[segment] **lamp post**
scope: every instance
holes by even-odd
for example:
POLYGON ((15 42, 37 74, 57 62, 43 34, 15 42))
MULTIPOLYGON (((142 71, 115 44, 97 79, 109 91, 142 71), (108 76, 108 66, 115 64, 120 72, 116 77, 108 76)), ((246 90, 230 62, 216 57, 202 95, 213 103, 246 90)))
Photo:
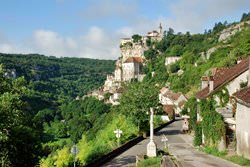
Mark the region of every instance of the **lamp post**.
POLYGON ((154 131, 153 122, 153 115, 154 113, 153 108, 150 108, 150 141, 147 146, 147 156, 150 157, 156 157, 156 145, 153 140, 154 131))
POLYGON ((76 145, 74 144, 71 149, 71 153, 74 157, 74 167, 76 167, 76 156, 78 152, 78 149, 76 145))
POLYGON ((120 144, 120 139, 122 132, 123 134, 122 130, 118 129, 117 129, 113 132, 116 134, 117 142, 118 148, 120 144))

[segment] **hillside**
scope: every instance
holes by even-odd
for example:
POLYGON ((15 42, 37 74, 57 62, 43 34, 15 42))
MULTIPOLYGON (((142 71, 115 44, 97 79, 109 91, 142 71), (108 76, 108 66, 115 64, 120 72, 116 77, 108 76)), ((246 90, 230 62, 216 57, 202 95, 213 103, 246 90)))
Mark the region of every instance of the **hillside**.
POLYGON ((67 97, 74 98, 77 96, 81 96, 92 90, 97 88, 102 85, 104 81, 107 74, 112 72, 114 68, 114 61, 110 60, 102 60, 82 58, 63 58, 47 57, 42 55, 32 54, 27 55, 15 54, 0 54, 0 64, 3 64, 6 69, 8 69, 9 73, 14 72, 17 77, 23 76, 29 83, 29 87, 41 93, 47 94, 50 98, 54 99, 58 99, 60 95, 62 97, 67 97))
POLYGON ((208 74, 211 69, 217 67, 229 67, 237 63, 237 60, 245 57, 250 54, 250 25, 248 21, 238 23, 228 24, 217 23, 212 30, 208 30, 203 34, 191 34, 187 32, 186 34, 178 33, 174 33, 173 29, 167 30, 162 41, 152 46, 150 50, 146 51, 145 55, 148 60, 145 70, 147 75, 146 80, 155 82, 170 86, 171 89, 175 91, 180 91, 186 93, 190 96, 194 95, 199 90, 200 79, 205 73, 208 74), (182 59, 165 67, 165 59, 172 56, 178 56, 182 59), (231 30, 231 34, 226 40, 220 41, 220 37, 224 35, 225 30, 231 30), (234 27, 238 27, 236 26, 241 25, 240 31, 235 31, 234 27), (151 72, 154 72, 156 77, 151 77, 151 72))

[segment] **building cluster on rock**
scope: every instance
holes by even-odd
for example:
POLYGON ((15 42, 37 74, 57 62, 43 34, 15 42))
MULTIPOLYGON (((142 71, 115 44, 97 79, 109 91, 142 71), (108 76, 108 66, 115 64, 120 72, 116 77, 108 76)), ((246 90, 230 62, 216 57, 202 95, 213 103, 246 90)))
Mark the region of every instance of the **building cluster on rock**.
POLYGON ((98 92, 101 94, 110 93, 111 95, 109 101, 111 103, 115 105, 120 104, 117 102, 121 93, 122 93, 121 88, 121 83, 125 82, 129 82, 133 80, 142 81, 145 75, 144 76, 143 71, 142 69, 145 64, 145 60, 144 53, 148 48, 147 43, 147 41, 160 41, 163 37, 163 33, 161 23, 158 31, 155 30, 151 32, 148 32, 145 36, 135 35, 131 37, 133 38, 122 38, 120 42, 120 47, 121 55, 116 62, 115 67, 116 65, 115 70, 113 74, 108 74, 103 87, 102 92, 98 92), (120 95, 115 95, 114 91, 115 92, 119 94, 120 95))

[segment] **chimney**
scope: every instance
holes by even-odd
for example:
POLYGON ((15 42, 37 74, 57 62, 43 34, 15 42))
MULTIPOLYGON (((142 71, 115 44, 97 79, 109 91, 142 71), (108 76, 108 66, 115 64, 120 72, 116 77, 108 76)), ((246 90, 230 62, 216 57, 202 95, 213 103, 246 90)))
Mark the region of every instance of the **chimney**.
POLYGON ((201 79, 201 89, 203 89, 207 87, 208 87, 209 83, 208 84, 209 81, 207 76, 203 76, 201 79))
POLYGON ((210 76, 209 79, 209 92, 212 92, 214 89, 214 80, 213 76, 210 76))

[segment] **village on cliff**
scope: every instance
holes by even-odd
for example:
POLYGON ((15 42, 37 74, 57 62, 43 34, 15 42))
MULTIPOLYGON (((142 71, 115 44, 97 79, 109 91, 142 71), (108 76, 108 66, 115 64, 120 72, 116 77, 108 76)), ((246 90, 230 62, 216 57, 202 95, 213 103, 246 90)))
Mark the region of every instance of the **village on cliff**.
MULTIPOLYGON (((218 145, 218 150, 224 150, 235 146, 238 154, 250 158, 250 152, 249 148, 250 140, 250 121, 249 123, 250 115, 250 56, 246 58, 238 61, 236 65, 228 68, 213 68, 210 75, 206 75, 201 78, 201 88, 195 96, 199 106, 199 101, 213 96, 218 104, 223 102, 216 94, 223 87, 225 87, 224 93, 226 92, 229 94, 228 99, 228 104, 224 107, 219 107, 215 110, 223 116, 226 128, 226 134, 225 138, 222 138, 218 145), (245 82, 249 82, 247 88, 241 89, 240 85, 245 82), (236 135, 237 141, 236 147, 233 141, 234 135, 236 135)), ((145 76, 143 73, 142 68, 145 64, 144 52, 148 49, 147 44, 147 40, 156 41, 160 41, 163 37, 163 32, 161 24, 160 24, 158 29, 148 33, 144 36, 135 35, 131 38, 122 38, 120 42, 120 47, 121 55, 116 62, 116 67, 114 73, 107 76, 105 83, 102 87, 89 93, 85 96, 83 98, 87 96, 94 96, 100 100, 104 99, 105 94, 109 93, 109 98, 104 102, 114 105, 119 105, 119 99, 123 92, 122 83, 126 83, 132 81, 142 81, 145 76)), ((175 113, 173 114, 179 117, 189 97, 181 92, 173 92, 167 85, 159 90, 159 102, 163 107, 165 114, 161 116, 162 120, 169 121, 169 115, 175 113)), ((245 23, 240 23, 230 27, 222 31, 218 40, 220 42, 224 42, 236 33, 242 30, 244 24, 249 24, 250 20, 245 23)), ((176 55, 165 58, 165 65, 168 66, 180 60, 182 56, 176 55)), ((205 59, 209 59, 210 55, 219 47, 213 47, 200 54, 205 59)), ((198 105, 197 110, 197 121, 200 122, 203 120, 198 105)), ((183 131, 188 130, 188 121, 187 124, 183 127, 183 131)), ((182 75, 183 71, 179 70, 177 75, 182 75)), ((205 137, 202 135, 202 143, 205 143, 205 137)), ((184 118, 188 120, 190 116, 184 115, 184 118)), ((152 72, 152 77, 155 75, 152 72)))

